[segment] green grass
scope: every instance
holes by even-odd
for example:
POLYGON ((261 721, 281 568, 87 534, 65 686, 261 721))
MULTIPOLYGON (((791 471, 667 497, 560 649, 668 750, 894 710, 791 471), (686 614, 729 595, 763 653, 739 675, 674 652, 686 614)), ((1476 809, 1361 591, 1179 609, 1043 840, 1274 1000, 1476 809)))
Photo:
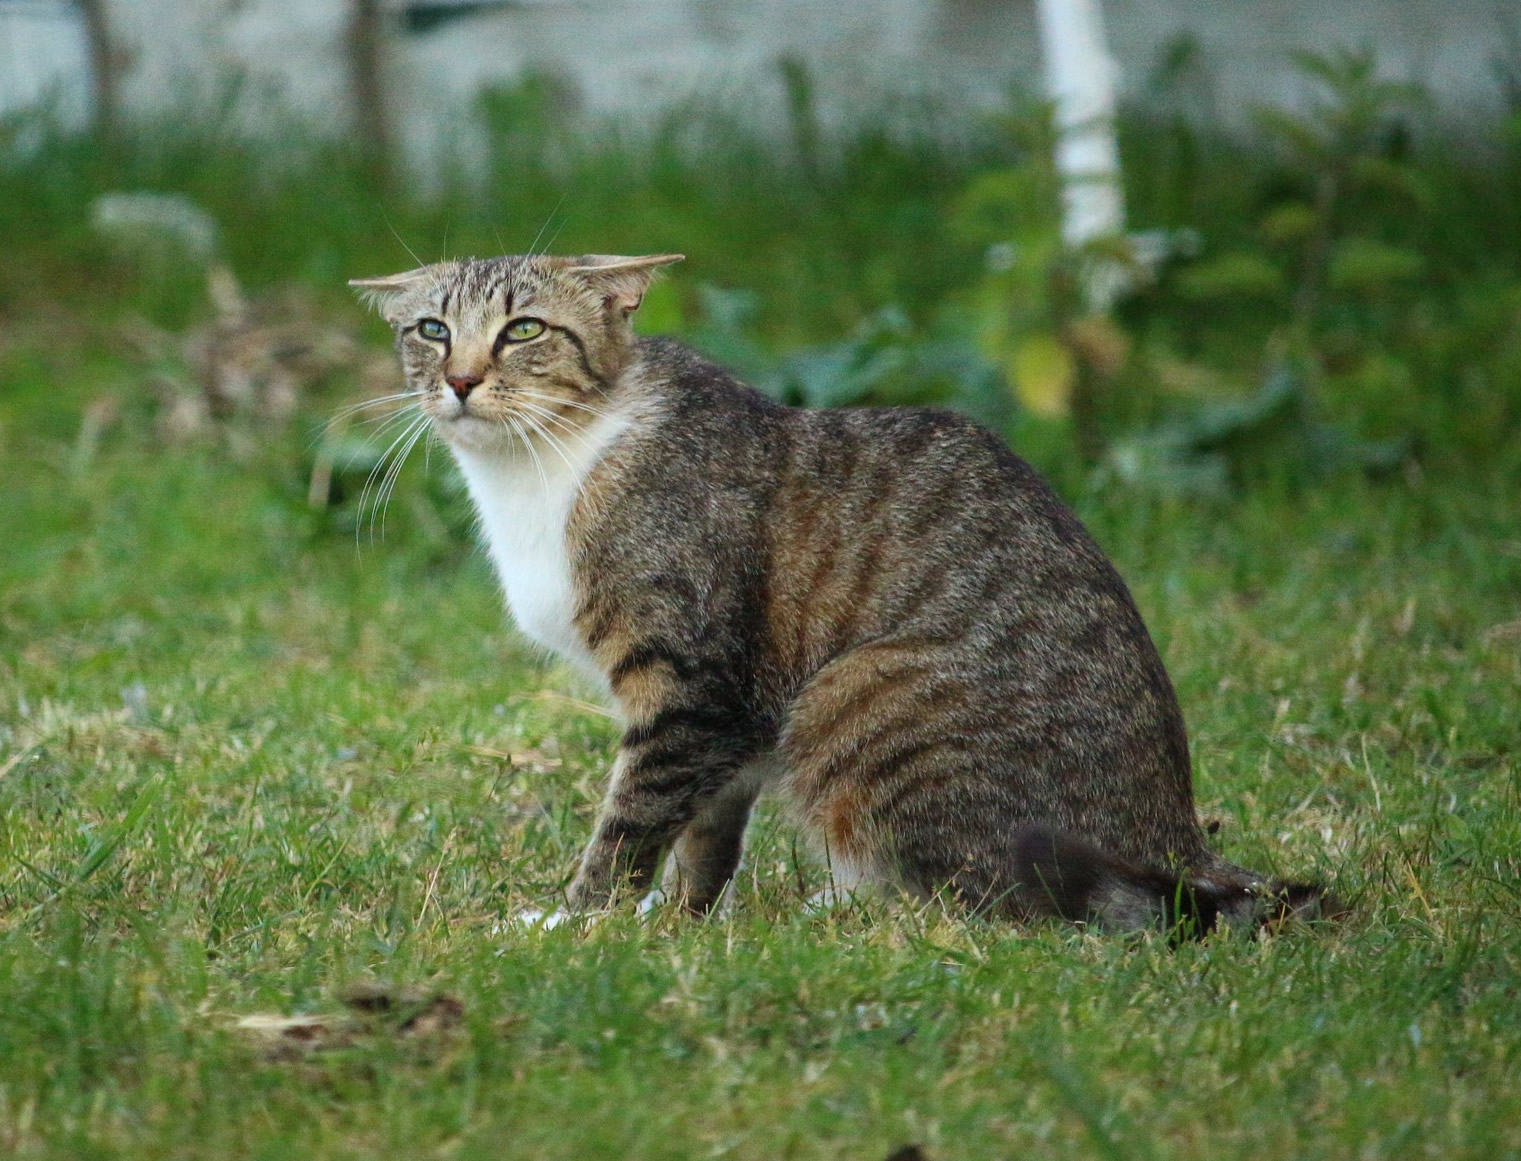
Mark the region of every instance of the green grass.
POLYGON ((537 662, 512 636, 483 559, 450 534, 441 457, 409 467, 382 539, 356 538, 306 507, 306 435, 293 431, 238 459, 215 445, 166 448, 131 401, 94 456, 75 446, 83 401, 135 374, 104 350, 51 352, 33 336, 0 359, 0 452, 7 492, 0 527, 0 1155, 30 1157, 865 1158, 917 1140, 936 1158, 1521 1157, 1521 493, 1515 473, 1479 464, 1466 477, 1336 481, 1313 493, 1262 491, 1215 509, 1095 494, 1083 512, 1130 580, 1179 686, 1194 741, 1201 806, 1229 856, 1265 869, 1327 877, 1352 907, 1343 924, 1258 942, 1221 938, 1176 949, 1052 926, 1020 930, 880 904, 813 917, 799 903, 815 872, 780 821, 762 818, 734 912, 707 924, 616 917, 587 932, 503 929, 501 918, 551 899, 571 868, 616 737, 567 672, 537 662), (450 993, 464 1010, 452 1033, 403 1033, 399 1018, 274 1055, 234 1025, 248 1013, 338 1013, 356 980, 450 993))
POLYGON ((299 281, 331 304, 350 300, 346 279, 409 269, 420 261, 551 248, 556 253, 685 253, 683 302, 665 304, 670 326, 696 311, 699 282, 742 288, 785 284, 789 293, 762 299, 759 326, 782 345, 833 338, 885 303, 898 303, 916 319, 930 318, 951 289, 977 277, 982 249, 950 241, 945 209, 977 167, 1012 161, 1020 151, 1003 133, 973 118, 953 124, 916 110, 890 111, 829 141, 828 158, 810 163, 742 111, 709 105, 676 108, 648 124, 594 123, 537 100, 532 84, 485 101, 485 150, 390 188, 377 186, 353 151, 292 126, 275 147, 202 108, 187 108, 180 119, 137 126, 114 151, 38 123, 39 146, 7 148, 6 125, 0 123, 0 228, 15 241, 0 257, 0 311, 28 314, 38 303, 70 299, 101 314, 133 313, 167 326, 183 323, 199 303, 199 270, 156 263, 145 269, 104 243, 90 225, 93 200, 111 190, 183 194, 212 215, 220 227, 219 254, 252 289, 299 281))
MULTIPOLYGON (((357 477, 333 512, 308 508, 312 431, 348 380, 317 383, 295 428, 266 433, 239 421, 198 443, 156 436, 152 360, 133 353, 155 326, 177 331, 207 315, 200 271, 110 252, 87 226, 92 198, 116 188, 186 192, 220 220, 224 255, 251 291, 303 290, 281 317, 368 335, 342 281, 409 265, 403 239, 425 256, 525 249, 544 222, 557 250, 685 251, 692 257, 645 304, 645 325, 703 336, 733 359, 838 341, 875 310, 898 304, 918 337, 966 343, 988 301, 985 246, 1040 227, 1016 194, 1041 176, 1040 119, 885 116, 877 127, 777 140, 721 110, 683 110, 636 132, 576 125, 535 85, 492 98, 484 184, 443 172, 429 197, 378 191, 345 150, 294 138, 277 154, 200 115, 137 132, 113 154, 62 136, 0 149, 0 934, 0 1157, 862 1158, 920 1141, 934 1158, 1521 1158, 1521 302, 1515 119, 1484 149, 1420 139, 1421 210, 1359 202, 1348 224, 1423 255, 1427 277, 1378 297, 1332 301, 1315 327, 1320 409, 1354 434, 1411 437, 1412 457, 1381 481, 1292 471, 1293 443, 1262 438, 1246 493, 1204 504, 1130 493, 1075 461, 1066 427, 1015 414, 1014 441, 1064 486, 1130 581, 1177 684, 1191 726, 1200 806, 1228 856, 1266 871, 1327 878, 1351 909, 1341 924, 1256 942, 1221 937, 1193 947, 973 923, 883 902, 816 917, 800 905, 819 877, 779 819, 761 816, 734 911, 705 924, 615 917, 588 931, 525 932, 501 920, 556 896, 585 838, 617 732, 570 673, 539 661, 514 638, 441 460, 413 457, 380 535, 355 534, 357 477), (459 1000, 460 1024, 441 1031, 407 1023, 416 1005, 354 1025, 344 997, 364 983, 459 1000), (263 1013, 325 1018, 329 1030, 273 1050, 236 1023, 263 1013), (711 315, 702 284, 757 291, 757 310, 740 334, 711 315), (1010 219, 980 225, 966 198, 987 173, 1011 187, 1010 219)), ((1178 264, 1119 316, 1137 354, 1100 416, 1106 440, 1254 388, 1287 318, 1284 302, 1198 302, 1182 294, 1178 264)), ((1124 133, 1132 224, 1200 229, 1206 255, 1256 247, 1281 262, 1257 223, 1312 178, 1256 143, 1127 115, 1124 133)))

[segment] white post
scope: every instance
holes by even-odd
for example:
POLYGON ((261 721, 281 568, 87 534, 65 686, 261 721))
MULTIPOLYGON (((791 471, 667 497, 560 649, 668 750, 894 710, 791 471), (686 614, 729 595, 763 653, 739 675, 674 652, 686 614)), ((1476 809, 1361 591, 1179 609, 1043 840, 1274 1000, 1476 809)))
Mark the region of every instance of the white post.
MULTIPOLYGON (((1100 0, 1038 0, 1047 93, 1053 102, 1057 135, 1056 165, 1062 184, 1062 231, 1067 248, 1078 252, 1096 239, 1122 236, 1125 225, 1119 160, 1114 128, 1117 67, 1106 48, 1100 0)), ((1089 262, 1086 286, 1090 310, 1105 311, 1126 283, 1126 271, 1119 262, 1089 262)))

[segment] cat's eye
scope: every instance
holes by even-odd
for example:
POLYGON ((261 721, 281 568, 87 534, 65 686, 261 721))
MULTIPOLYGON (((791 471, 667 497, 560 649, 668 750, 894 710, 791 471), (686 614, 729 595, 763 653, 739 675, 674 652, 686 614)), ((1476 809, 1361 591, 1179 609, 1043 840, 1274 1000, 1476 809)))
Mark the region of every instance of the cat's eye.
POLYGON ((521 318, 508 324, 505 330, 508 340, 512 342, 521 342, 536 338, 545 332, 546 324, 540 320, 531 318, 521 318))
POLYGON ((449 329, 443 322, 435 319, 422 319, 417 326, 417 332, 423 338, 434 341, 444 341, 448 339, 450 334, 449 329))

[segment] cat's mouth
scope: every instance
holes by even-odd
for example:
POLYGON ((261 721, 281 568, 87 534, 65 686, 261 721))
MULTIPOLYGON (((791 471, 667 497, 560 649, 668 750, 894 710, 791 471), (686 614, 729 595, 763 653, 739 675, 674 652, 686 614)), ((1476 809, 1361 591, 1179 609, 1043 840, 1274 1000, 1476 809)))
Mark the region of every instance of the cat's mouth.
POLYGON ((454 422, 470 419, 480 420, 484 418, 479 403, 472 403, 472 396, 459 397, 454 392, 444 391, 438 394, 433 410, 434 420, 441 422, 454 422))
POLYGON ((429 410, 434 429, 447 442, 460 446, 481 449, 493 448, 512 440, 511 428, 496 414, 488 414, 485 406, 471 398, 457 399, 451 392, 436 398, 429 410))

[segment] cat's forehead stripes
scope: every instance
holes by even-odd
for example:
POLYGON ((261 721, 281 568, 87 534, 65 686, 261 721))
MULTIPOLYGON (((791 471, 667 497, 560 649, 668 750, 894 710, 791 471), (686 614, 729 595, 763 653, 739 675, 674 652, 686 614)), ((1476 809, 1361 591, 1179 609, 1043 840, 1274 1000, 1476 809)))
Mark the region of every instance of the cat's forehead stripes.
POLYGON ((472 308, 485 309, 499 303, 502 313, 509 315, 533 302, 548 272, 542 269, 534 258, 520 255, 489 259, 464 259, 457 262, 445 286, 443 297, 445 305, 452 298, 460 310, 472 308))

